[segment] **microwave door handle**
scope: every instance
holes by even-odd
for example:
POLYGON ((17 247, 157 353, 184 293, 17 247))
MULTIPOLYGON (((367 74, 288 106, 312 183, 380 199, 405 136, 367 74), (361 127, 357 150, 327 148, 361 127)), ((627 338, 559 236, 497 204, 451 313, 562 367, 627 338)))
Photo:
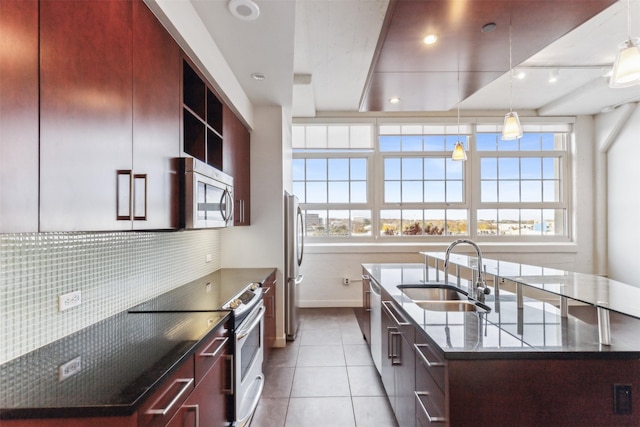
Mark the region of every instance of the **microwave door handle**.
POLYGON ((228 189, 225 189, 221 197, 220 202, 220 212, 224 221, 227 222, 231 219, 233 211, 234 206, 234 202, 230 192, 228 189))

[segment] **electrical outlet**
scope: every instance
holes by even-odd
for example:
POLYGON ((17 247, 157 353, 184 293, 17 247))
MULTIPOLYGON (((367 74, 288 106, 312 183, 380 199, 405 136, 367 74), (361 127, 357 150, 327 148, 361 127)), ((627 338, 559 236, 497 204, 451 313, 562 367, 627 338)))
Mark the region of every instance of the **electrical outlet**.
POLYGON ((209 282, 207 282, 205 286, 205 290, 207 293, 211 292, 212 286, 213 285, 209 282))
POLYGON ((59 382, 61 382, 76 374, 80 372, 82 366, 81 363, 81 356, 79 356, 59 366, 59 382))
POLYGON ((207 254, 206 257, 206 263, 210 263, 212 260, 212 254, 207 254))
POLYGON ((76 291, 61 295, 60 295, 58 300, 59 308, 60 312, 79 305, 81 304, 81 291, 76 291))
POLYGON ((345 285, 349 285, 350 283, 350 279, 348 277, 344 277, 343 280, 343 284, 345 285))
POLYGON ((627 415, 632 413, 632 385, 622 384, 614 384, 613 388, 614 396, 614 413, 621 415, 627 415))

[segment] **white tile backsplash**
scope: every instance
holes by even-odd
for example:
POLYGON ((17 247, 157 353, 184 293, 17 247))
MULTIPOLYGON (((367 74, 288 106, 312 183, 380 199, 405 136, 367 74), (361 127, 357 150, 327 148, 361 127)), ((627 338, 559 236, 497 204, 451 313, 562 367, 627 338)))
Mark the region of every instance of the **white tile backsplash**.
POLYGON ((150 298, 220 269, 220 230, 195 230, 176 232, 37 233, 0 234, 0 364, 68 335, 150 298), (58 308, 58 295, 80 290, 82 295, 82 304, 59 313, 58 308), (212 262, 206 263, 206 256, 212 254, 212 262))

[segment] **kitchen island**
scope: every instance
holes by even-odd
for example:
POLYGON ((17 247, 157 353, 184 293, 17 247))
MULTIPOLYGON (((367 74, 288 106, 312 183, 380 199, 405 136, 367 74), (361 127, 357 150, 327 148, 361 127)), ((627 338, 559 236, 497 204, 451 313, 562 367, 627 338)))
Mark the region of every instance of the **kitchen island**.
MULTIPOLYGON (((417 421, 418 425, 571 425, 582 426, 639 425, 640 321, 629 313, 620 312, 618 303, 608 314, 610 323, 610 345, 601 344, 598 323, 598 306, 581 292, 579 280, 573 284, 573 293, 548 292, 534 280, 528 287, 521 268, 517 274, 501 276, 493 260, 485 260, 488 284, 492 291, 485 301, 487 310, 467 311, 424 310, 397 285, 419 285, 445 281, 442 269, 444 253, 425 253, 425 264, 363 264, 363 274, 382 288, 382 299, 382 379, 401 427, 417 421), (415 373, 411 392, 406 385, 407 371, 415 373), (407 410, 416 415, 405 421, 407 410), (384 323, 387 312, 390 322, 384 323)), ((451 256, 448 282, 465 293, 477 266, 475 257, 451 256)), ((596 291, 601 306, 611 306, 611 301, 607 301, 596 291)), ((601 278, 583 281, 589 288, 601 278)))

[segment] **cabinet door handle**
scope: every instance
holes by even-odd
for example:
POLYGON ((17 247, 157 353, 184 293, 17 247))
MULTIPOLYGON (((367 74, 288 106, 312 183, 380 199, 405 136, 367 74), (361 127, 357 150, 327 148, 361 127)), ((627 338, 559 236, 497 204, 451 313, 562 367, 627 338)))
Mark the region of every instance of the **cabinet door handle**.
POLYGON ((133 175, 132 170, 117 170, 116 193, 116 212, 118 221, 123 220, 130 221, 132 217, 132 179, 133 175))
POLYGON ((188 410, 193 410, 195 413, 195 427, 199 427, 200 424, 199 423, 200 418, 199 415, 199 405, 197 404, 193 405, 185 405, 182 407, 188 410))
POLYGON ((271 290, 271 287, 265 287, 267 288, 262 288, 264 289, 262 293, 263 296, 268 294, 271 290))
POLYGON ((433 362, 428 359, 421 349, 422 348, 427 348, 430 346, 426 344, 413 344, 421 358, 428 367, 441 367, 445 366, 445 364, 441 362, 433 362))
POLYGON ((392 346, 391 344, 392 354, 391 361, 392 365, 402 365, 401 350, 401 343, 398 343, 398 339, 402 340, 402 333, 398 331, 394 332, 393 331, 389 334, 391 335, 392 346))
POLYGON ((133 174, 133 220, 147 220, 147 196, 148 192, 147 183, 147 174, 133 174))
POLYGON ((404 319, 403 320, 405 321, 401 322, 398 319, 390 309, 391 303, 387 301, 382 301, 382 305, 390 316, 398 326, 408 326, 411 324, 404 319))
POLYGON ((200 353, 200 356, 205 357, 215 357, 219 353, 221 349, 223 349, 229 338, 227 337, 216 337, 208 347, 200 353), (222 341, 222 343, 216 348, 214 352, 206 352, 206 349, 207 350, 217 342, 219 342, 222 341))
POLYGON ((194 380, 193 378, 185 378, 181 379, 177 379, 173 384, 184 383, 184 384, 180 390, 171 401, 165 408, 155 409, 150 409, 146 411, 147 414, 154 415, 160 415, 165 416, 178 401, 181 397, 190 387, 193 384, 194 380))
POLYGON ((223 381, 228 378, 229 382, 229 387, 225 388, 223 384, 223 393, 230 395, 234 394, 233 376, 235 375, 234 368, 235 370, 234 364, 233 355, 226 355, 225 360, 229 361, 229 362, 230 369, 224 371, 229 374, 228 375, 223 377, 223 381))
POLYGON ((429 396, 429 392, 415 391, 416 400, 418 401, 420 407, 426 416, 430 424, 431 423, 443 423, 447 422, 445 417, 441 417, 431 416, 422 401, 420 397, 421 396, 429 396))

